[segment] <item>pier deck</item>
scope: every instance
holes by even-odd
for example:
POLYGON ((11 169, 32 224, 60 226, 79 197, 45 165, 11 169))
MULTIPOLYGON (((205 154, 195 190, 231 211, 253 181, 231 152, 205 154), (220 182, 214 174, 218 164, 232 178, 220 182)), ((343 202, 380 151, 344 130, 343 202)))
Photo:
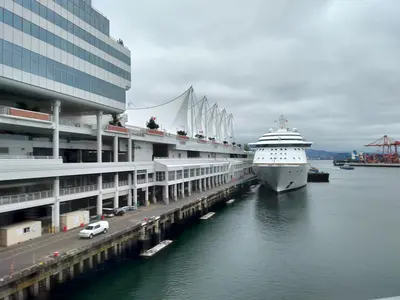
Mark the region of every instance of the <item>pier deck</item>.
MULTIPOLYGON (((77 228, 66 232, 62 232, 55 234, 47 234, 39 238, 25 242, 9 247, 0 249, 0 278, 10 274, 12 270, 15 272, 46 260, 46 258, 53 255, 55 251, 64 252, 78 248, 96 240, 97 236, 92 239, 94 240, 78 239, 78 233, 82 228, 77 228)), ((171 202, 167 205, 163 204, 152 204, 146 207, 139 207, 136 211, 128 213, 125 215, 107 219, 111 225, 108 234, 120 231, 131 225, 140 224, 146 218, 159 215, 165 213, 174 208, 178 208, 224 189, 237 185, 255 178, 253 175, 249 175, 240 180, 229 183, 201 192, 193 192, 190 197, 186 197, 175 202, 171 202)))

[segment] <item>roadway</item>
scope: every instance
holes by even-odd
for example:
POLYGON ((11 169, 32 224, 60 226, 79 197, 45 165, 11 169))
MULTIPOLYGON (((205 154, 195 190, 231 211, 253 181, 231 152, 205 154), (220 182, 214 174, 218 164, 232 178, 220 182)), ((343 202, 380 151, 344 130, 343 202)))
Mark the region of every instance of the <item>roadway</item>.
MULTIPOLYGON (((66 252, 85 245, 93 240, 80 239, 77 235, 82 228, 79 228, 54 234, 46 234, 38 238, 5 248, 0 249, 0 277, 12 274, 12 268, 15 272, 46 260, 48 257, 53 255, 55 251, 62 252, 66 252)), ((170 209, 177 208, 200 198, 208 196, 220 190, 238 184, 237 183, 230 183, 214 188, 208 190, 204 192, 194 192, 191 196, 180 199, 176 202, 172 202, 168 205, 160 204, 151 204, 150 206, 140 207, 135 212, 130 212, 123 216, 108 219, 110 226, 109 233, 117 232, 127 227, 127 225, 133 225, 141 223, 146 218, 153 216, 157 216, 170 210, 170 209)), ((254 176, 251 175, 243 177, 244 180, 254 176)))

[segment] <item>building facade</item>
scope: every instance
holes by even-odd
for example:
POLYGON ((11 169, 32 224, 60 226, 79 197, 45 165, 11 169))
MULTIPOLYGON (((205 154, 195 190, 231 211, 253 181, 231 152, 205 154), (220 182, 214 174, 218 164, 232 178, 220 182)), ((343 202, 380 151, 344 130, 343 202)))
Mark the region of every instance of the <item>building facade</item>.
POLYGON ((134 207, 159 202, 168 203, 190 195, 195 191, 201 191, 237 179, 250 172, 251 162, 239 146, 224 144, 141 128, 124 128, 124 121, 113 122, 112 115, 124 112, 126 103, 126 92, 130 87, 130 52, 121 42, 109 37, 109 21, 91 6, 91 1, 75 0, 0 0, 0 227, 30 219, 42 220, 44 230, 60 231, 60 214, 87 208, 92 216, 102 215, 104 207, 116 208, 123 206, 134 207))

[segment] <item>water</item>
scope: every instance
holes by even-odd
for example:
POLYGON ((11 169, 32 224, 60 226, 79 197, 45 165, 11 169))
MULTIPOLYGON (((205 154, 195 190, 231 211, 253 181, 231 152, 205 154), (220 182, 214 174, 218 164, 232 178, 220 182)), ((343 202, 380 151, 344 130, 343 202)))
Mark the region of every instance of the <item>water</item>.
POLYGON ((400 226, 399 169, 357 168, 353 171, 341 170, 332 166, 330 162, 312 163, 331 174, 330 183, 312 183, 305 189, 277 196, 262 188, 257 189, 209 219, 189 229, 167 249, 147 261, 133 261, 114 268, 105 273, 98 273, 71 285, 54 295, 53 299, 96 300, 160 299, 169 300, 194 299, 198 300, 287 299, 358 299, 362 300, 400 295, 400 241, 399 230, 400 226))

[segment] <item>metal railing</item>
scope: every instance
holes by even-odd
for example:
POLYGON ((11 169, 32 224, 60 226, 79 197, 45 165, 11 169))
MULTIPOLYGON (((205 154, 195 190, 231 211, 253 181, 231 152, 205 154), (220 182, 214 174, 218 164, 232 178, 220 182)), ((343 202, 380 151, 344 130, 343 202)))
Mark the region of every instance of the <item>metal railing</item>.
MULTIPOLYGON (((23 155, 0 155, 0 159, 25 159, 38 160, 47 159, 47 160, 55 158, 52 156, 41 156, 23 155)), ((59 156, 58 159, 62 159, 62 156, 59 156)))
POLYGON ((123 180, 125 181, 119 181, 119 186, 126 186, 130 183, 129 182, 128 180, 123 180))
POLYGON ((51 190, 46 190, 48 191, 43 191, 31 193, 13 195, 5 196, 0 197, 0 205, 14 204, 23 202, 44 199, 53 197, 53 191, 51 190))
POLYGON ((80 186, 76 187, 60 188, 60 194, 61 196, 75 194, 87 192, 94 191, 98 189, 98 185, 97 184, 93 184, 93 185, 80 186))
POLYGON ((64 118, 59 120, 59 124, 62 125, 74 127, 81 128, 93 129, 93 125, 87 124, 82 123, 71 120, 65 119, 64 118))
POLYGON ((105 182, 107 183, 103 183, 102 186, 103 189, 114 188, 115 186, 114 182, 105 182))
POLYGON ((137 184, 142 184, 146 183, 146 179, 137 179, 137 184))

